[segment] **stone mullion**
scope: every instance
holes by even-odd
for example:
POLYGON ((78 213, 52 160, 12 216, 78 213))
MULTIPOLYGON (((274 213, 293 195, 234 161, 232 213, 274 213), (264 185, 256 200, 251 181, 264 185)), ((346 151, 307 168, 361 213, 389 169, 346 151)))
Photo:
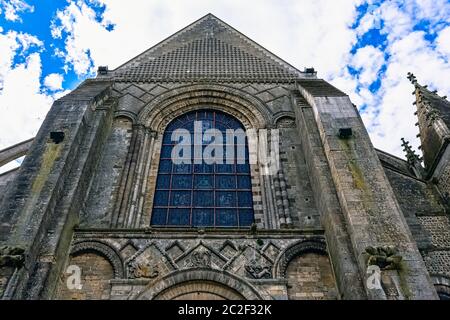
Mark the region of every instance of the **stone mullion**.
POLYGON ((131 191, 131 199, 127 213, 127 217, 126 227, 133 227, 135 223, 138 209, 138 196, 140 192, 142 179, 143 179, 143 175, 144 159, 146 156, 148 141, 148 136, 147 132, 144 128, 140 128, 139 131, 142 136, 141 143, 139 147, 139 151, 136 166, 136 172, 134 176, 134 180, 132 184, 133 188, 131 191))
POLYGON ((145 147, 145 134, 144 129, 142 125, 137 125, 135 129, 137 137, 137 141, 133 155, 129 179, 127 182, 127 186, 125 190, 125 196, 127 200, 125 208, 124 215, 123 227, 130 228, 133 224, 134 212, 137 193, 138 188, 141 174, 142 164, 143 151, 145 147))
POLYGON ((127 157, 126 164, 124 169, 118 194, 118 200, 116 205, 115 216, 116 222, 114 227, 124 227, 125 218, 127 206, 129 195, 129 191, 132 178, 134 174, 134 170, 136 159, 136 155, 139 144, 139 137, 136 126, 133 126, 132 140, 130 144, 130 149, 127 157))
MULTIPOLYGON (((262 189, 263 199, 267 200, 265 208, 267 220, 266 227, 270 229, 275 229, 279 228, 280 224, 279 218, 277 216, 276 190, 273 177, 269 173, 269 169, 267 164, 262 164, 260 159, 258 160, 261 177, 261 180, 264 185, 262 189)), ((258 154, 261 159, 261 141, 260 130, 258 133, 259 140, 258 147, 258 154)), ((268 148, 271 142, 270 137, 268 137, 267 142, 266 150, 270 150, 268 148)))
POLYGON ((160 156, 160 153, 162 145, 162 134, 152 131, 152 141, 149 164, 149 170, 146 176, 146 180, 145 189, 142 195, 143 199, 143 209, 141 213, 141 224, 143 227, 147 227, 150 225, 152 212, 153 208, 153 201, 154 195, 156 188, 156 183, 158 172, 160 156))

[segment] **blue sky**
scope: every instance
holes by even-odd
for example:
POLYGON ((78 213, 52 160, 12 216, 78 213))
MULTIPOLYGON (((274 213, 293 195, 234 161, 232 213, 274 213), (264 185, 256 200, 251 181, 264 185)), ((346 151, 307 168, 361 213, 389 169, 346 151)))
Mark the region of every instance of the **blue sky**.
POLYGON ((211 12, 299 69, 312 66, 318 71, 318 76, 327 80, 348 94, 359 109, 376 147, 402 157, 400 138, 405 137, 417 148, 419 144, 412 102, 412 86, 405 77, 408 71, 414 72, 420 83, 427 84, 441 94, 450 96, 450 0, 391 0, 387 1, 367 0, 259 0, 255 1, 159 0, 73 0, 0 0, 0 149, 34 136, 54 100, 72 90, 85 78, 94 76, 98 65, 117 66, 204 15, 211 12))

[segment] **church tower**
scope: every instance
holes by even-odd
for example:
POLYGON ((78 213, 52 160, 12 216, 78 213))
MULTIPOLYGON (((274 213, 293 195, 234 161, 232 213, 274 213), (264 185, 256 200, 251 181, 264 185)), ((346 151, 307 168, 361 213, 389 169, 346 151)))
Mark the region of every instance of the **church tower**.
POLYGON ((415 82, 425 169, 404 141, 408 162, 374 148, 357 110, 346 94, 318 77, 313 68, 298 70, 213 15, 209 14, 115 69, 100 66, 96 78, 86 80, 69 94, 55 101, 35 139, 0 151, 0 164, 27 153, 20 168, 0 175, 0 295, 5 299, 253 299, 437 299, 450 294, 450 254, 450 227, 448 219, 449 142, 445 116, 434 118, 436 108, 448 108, 448 101, 429 92, 415 82), (425 118, 433 118, 432 125, 425 124, 425 118))

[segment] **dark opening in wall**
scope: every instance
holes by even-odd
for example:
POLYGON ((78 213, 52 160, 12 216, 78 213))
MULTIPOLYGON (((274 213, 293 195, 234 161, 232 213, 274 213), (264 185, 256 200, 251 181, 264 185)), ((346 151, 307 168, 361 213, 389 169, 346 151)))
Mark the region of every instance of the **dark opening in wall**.
POLYGON ((340 128, 338 134, 341 139, 346 139, 351 137, 352 135, 352 129, 350 128, 340 128))
POLYGON ((65 135, 64 132, 56 131, 58 132, 50 132, 50 139, 56 144, 57 144, 61 143, 64 139, 65 135))

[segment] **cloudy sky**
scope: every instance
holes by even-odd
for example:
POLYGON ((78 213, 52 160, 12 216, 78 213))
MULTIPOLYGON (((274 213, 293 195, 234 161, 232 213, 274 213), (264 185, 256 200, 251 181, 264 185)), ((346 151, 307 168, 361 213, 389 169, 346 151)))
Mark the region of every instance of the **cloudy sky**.
POLYGON ((404 137, 417 147, 420 142, 415 138, 419 130, 414 125, 412 86, 406 78, 407 71, 414 72, 420 83, 427 84, 441 94, 450 96, 450 0, 391 0, 385 1, 365 0, 257 0, 253 1, 231 0, 75 0, 0 0, 0 149, 34 136, 54 100, 76 87, 85 78, 94 76, 98 65, 107 65, 112 69, 206 14, 212 13, 301 70, 305 67, 315 67, 319 77, 324 78, 348 94, 359 109, 375 147, 403 157, 399 138, 404 137))

